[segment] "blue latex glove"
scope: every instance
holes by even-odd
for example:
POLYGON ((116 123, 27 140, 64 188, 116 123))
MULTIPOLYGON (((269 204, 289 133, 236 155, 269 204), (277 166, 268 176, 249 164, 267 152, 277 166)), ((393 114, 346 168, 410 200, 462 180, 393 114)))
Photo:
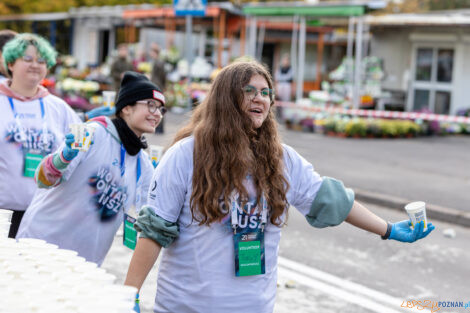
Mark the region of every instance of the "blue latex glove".
POLYGON ((414 229, 411 229, 411 220, 405 220, 403 221, 392 224, 391 232, 389 238, 395 240, 402 242, 407 242, 409 243, 414 242, 425 237, 432 231, 436 228, 430 222, 427 226, 427 230, 425 232, 423 231, 424 227, 424 222, 421 222, 415 225, 414 229))
POLYGON ((90 119, 99 116, 104 116, 102 115, 108 116, 113 115, 115 112, 115 108, 111 108, 107 106, 100 106, 102 107, 98 107, 91 110, 86 113, 87 118, 90 119))
POLYGON ((74 135, 71 133, 69 133, 65 135, 65 146, 62 152, 63 153, 63 157, 68 161, 70 161, 77 156, 77 155, 79 151, 80 150, 72 148, 72 144, 74 143, 74 135))
POLYGON ((138 313, 140 313, 139 298, 139 294, 136 294, 136 296, 135 305, 133 310, 138 313))

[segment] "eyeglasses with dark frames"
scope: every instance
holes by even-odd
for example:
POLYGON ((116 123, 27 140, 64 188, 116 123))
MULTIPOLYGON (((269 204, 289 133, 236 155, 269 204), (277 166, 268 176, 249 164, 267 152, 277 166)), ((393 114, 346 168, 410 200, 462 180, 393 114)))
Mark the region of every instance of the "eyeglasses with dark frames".
POLYGON ((137 104, 146 104, 148 109, 149 113, 154 114, 155 114, 158 109, 162 116, 167 112, 167 108, 159 103, 159 102, 151 100, 139 100, 141 101, 136 101, 137 104))

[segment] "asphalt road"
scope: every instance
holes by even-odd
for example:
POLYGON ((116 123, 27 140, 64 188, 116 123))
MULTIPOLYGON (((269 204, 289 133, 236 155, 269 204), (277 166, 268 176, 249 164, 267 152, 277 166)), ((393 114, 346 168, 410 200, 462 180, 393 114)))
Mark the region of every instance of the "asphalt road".
POLYGON ((347 186, 398 197, 411 200, 420 200, 437 205, 466 211, 470 211, 470 136, 424 137, 409 139, 348 139, 325 136, 321 134, 311 134, 287 130, 283 132, 284 142, 290 145, 314 165, 317 171, 322 175, 331 176, 342 180, 347 186))

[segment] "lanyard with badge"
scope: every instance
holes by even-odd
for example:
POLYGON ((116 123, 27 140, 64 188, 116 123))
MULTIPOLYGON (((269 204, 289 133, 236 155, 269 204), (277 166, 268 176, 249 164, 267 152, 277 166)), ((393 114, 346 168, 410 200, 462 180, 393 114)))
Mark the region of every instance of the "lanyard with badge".
MULTIPOLYGON (((134 228, 134 223, 136 222, 136 218, 124 212, 124 220, 123 245, 133 250, 134 250, 137 242, 137 232, 134 228)), ((141 187, 142 182, 140 181, 141 173, 141 165, 140 156, 141 158, 140 152, 137 156, 136 173, 136 179, 135 202, 131 206, 130 211, 135 211, 135 207, 140 207, 141 201, 141 187)), ((120 163, 120 170, 121 178, 125 178, 125 157, 126 151, 122 143, 121 145, 120 156, 121 156, 120 163)))
POLYGON ((233 192, 231 196, 231 223, 233 231, 233 235, 235 258, 235 276, 247 276, 265 274, 265 264, 264 241, 264 229, 267 222, 267 202, 263 194, 262 198, 262 204, 261 221, 256 230, 251 232, 242 232, 236 233, 239 225, 237 197, 238 199, 238 193, 233 192))
MULTIPOLYGON (((14 102, 12 98, 8 97, 10 105, 12 111, 18 128, 20 140, 23 146, 24 158, 24 168, 23 175, 26 177, 34 177, 35 172, 40 163, 44 157, 43 152, 26 146, 25 145, 28 139, 25 133, 25 129, 23 128, 18 114, 15 108, 14 102)), ((47 125, 45 117, 45 111, 43 99, 39 97, 40 109, 41 107, 42 130, 42 141, 44 146, 46 146, 48 142, 47 141, 48 133, 47 129, 47 125)))

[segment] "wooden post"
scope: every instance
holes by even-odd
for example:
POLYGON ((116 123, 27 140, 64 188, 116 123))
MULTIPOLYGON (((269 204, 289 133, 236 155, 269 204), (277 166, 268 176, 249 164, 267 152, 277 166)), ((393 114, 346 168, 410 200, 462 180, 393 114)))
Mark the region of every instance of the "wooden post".
POLYGON ((164 17, 164 21, 165 39, 165 48, 167 51, 170 47, 170 29, 169 24, 170 22, 168 17, 166 16, 164 17))
POLYGON ((165 25, 166 45, 166 49, 167 49, 171 48, 174 44, 174 36, 176 28, 176 17, 166 16, 165 17, 165 25))
POLYGON ((136 41, 136 33, 137 29, 136 28, 135 23, 134 21, 131 25, 131 33, 130 31, 131 36, 130 41, 131 43, 135 43, 136 41))
POLYGON ((243 18, 240 24, 241 24, 240 37, 240 56, 244 56, 245 54, 245 50, 246 32, 246 20, 247 19, 243 18))
POLYGON ((218 44, 218 53, 217 64, 218 68, 222 68, 222 53, 224 48, 223 43, 225 36, 226 12, 225 10, 221 10, 219 20, 219 25, 218 44))
POLYGON ((129 25, 130 24, 126 23, 124 25, 124 40, 127 44, 129 41, 128 39, 129 35, 129 25))
POLYGON ((316 90, 320 90, 321 82, 321 76, 323 59, 324 43, 324 34, 325 33, 322 32, 318 33, 317 52, 317 58, 316 75, 315 88, 316 90))
POLYGON ((230 58, 232 57, 232 52, 233 36, 234 38, 233 32, 229 31, 231 32, 228 32, 227 36, 229 40, 229 44, 228 57, 228 62, 230 62, 230 58))

